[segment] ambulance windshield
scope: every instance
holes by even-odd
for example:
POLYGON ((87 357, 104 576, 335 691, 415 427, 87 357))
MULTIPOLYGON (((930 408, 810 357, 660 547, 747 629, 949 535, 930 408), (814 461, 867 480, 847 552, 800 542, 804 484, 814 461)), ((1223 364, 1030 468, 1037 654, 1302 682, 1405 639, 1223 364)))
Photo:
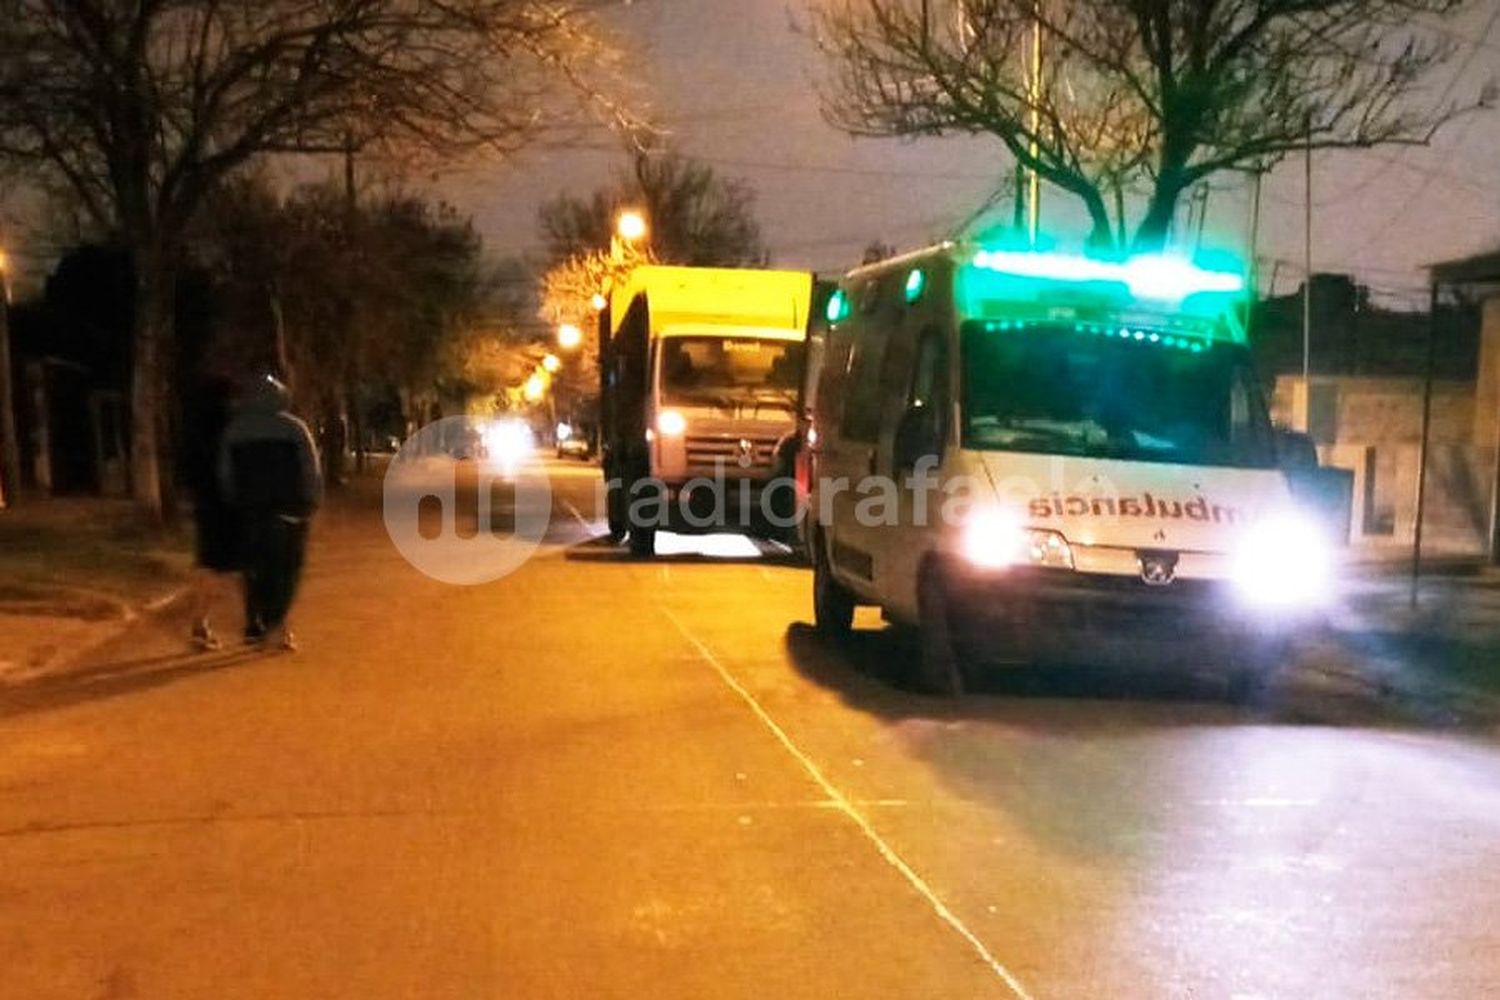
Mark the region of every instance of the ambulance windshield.
POLYGON ((1078 332, 1073 325, 976 323, 966 323, 963 332, 963 444, 969 448, 1247 468, 1270 468, 1276 464, 1273 430, 1247 349, 1240 345, 1187 339, 1150 329, 1078 332))

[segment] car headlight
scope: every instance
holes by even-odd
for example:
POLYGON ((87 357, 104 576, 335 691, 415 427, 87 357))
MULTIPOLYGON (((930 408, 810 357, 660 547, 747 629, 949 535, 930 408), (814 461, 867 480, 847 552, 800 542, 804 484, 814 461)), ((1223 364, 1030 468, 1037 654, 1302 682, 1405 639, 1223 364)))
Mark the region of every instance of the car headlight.
POLYGON ((1282 512, 1260 519, 1243 534, 1233 555, 1232 578, 1240 597, 1251 605, 1267 609, 1290 610, 1322 606, 1333 597, 1334 567, 1333 548, 1321 527, 1308 516, 1295 512, 1282 512))
POLYGON ((1074 570, 1073 556, 1067 540, 1059 532, 1026 527, 1015 513, 1002 510, 978 512, 965 523, 962 536, 962 553, 968 561, 979 568, 995 570, 1018 566, 1035 566, 1074 570))

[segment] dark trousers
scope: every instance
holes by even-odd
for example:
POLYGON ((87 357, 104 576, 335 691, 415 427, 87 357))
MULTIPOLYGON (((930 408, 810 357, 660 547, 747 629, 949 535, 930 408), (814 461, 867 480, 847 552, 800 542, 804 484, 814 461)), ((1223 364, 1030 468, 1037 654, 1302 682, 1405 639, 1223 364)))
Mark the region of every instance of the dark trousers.
POLYGON ((308 533, 308 520, 292 519, 271 512, 247 512, 244 516, 244 539, 243 568, 247 633, 272 630, 284 624, 300 581, 308 533))

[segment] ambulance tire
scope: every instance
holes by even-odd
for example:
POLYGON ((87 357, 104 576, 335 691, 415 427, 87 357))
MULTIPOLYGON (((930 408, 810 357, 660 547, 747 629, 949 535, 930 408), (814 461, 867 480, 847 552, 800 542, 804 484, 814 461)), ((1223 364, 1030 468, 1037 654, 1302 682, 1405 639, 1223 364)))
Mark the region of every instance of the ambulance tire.
POLYGON ((814 622, 816 630, 822 635, 829 638, 844 638, 851 632, 856 602, 854 595, 834 578, 827 552, 826 543, 820 532, 813 535, 814 564, 813 583, 814 622))
POLYGON ((949 697, 961 697, 969 687, 965 666, 967 659, 953 629, 953 607, 940 564, 930 560, 920 571, 918 586, 918 649, 910 679, 914 687, 925 693, 949 697))
POLYGON ((1234 658, 1228 680, 1228 698, 1234 705, 1254 709, 1261 709, 1269 705, 1291 653, 1290 645, 1284 641, 1262 641, 1251 643, 1234 658))

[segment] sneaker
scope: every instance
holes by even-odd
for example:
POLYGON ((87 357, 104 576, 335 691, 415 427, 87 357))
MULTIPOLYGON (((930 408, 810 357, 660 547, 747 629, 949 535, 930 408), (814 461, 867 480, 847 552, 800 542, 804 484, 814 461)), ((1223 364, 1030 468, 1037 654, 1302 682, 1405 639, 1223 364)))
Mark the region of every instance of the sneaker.
POLYGON ((207 652, 216 651, 222 648, 222 644, 220 640, 206 621, 198 621, 193 627, 191 635, 191 642, 194 649, 200 652, 207 652))
POLYGON ((298 648, 294 634, 286 626, 282 625, 266 631, 261 642, 265 648, 286 652, 295 652, 298 648))

